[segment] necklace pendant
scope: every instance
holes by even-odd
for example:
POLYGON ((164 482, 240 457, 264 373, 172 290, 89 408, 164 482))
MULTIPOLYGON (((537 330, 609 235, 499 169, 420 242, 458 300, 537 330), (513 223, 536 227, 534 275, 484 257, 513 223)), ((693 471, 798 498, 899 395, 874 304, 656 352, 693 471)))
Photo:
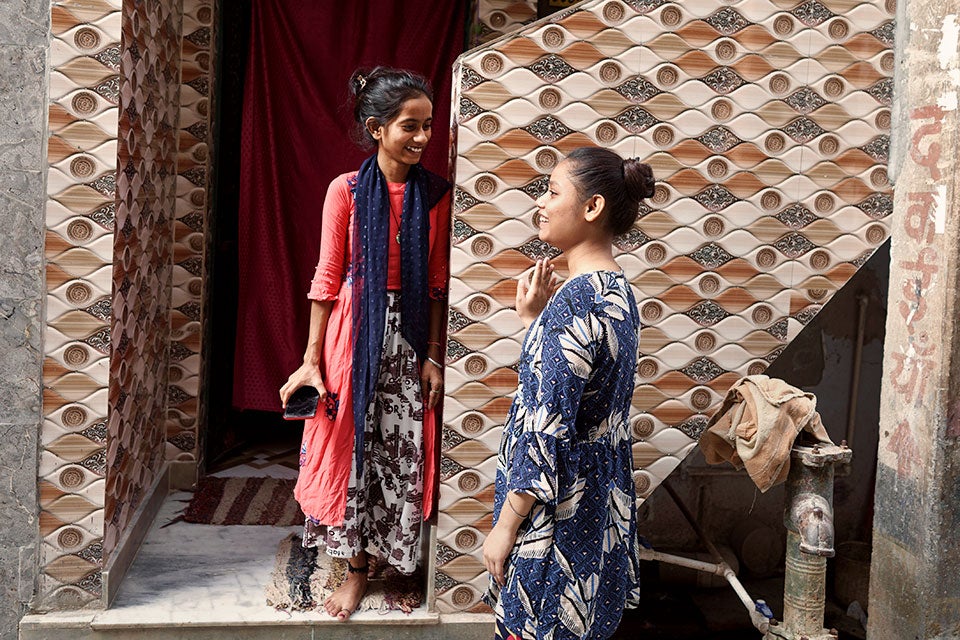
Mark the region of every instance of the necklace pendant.
POLYGON ((400 242, 400 232, 398 231, 395 237, 396 242, 399 246, 400 242))

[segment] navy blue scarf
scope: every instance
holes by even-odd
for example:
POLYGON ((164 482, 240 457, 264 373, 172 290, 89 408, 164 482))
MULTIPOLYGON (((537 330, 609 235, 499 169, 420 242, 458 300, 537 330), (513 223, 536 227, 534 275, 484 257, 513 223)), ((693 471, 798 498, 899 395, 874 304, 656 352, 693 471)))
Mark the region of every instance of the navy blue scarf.
MULTIPOLYGON (((376 388, 384 337, 387 294, 387 270, 390 235, 390 204, 388 184, 374 154, 362 163, 353 186, 355 209, 352 260, 353 395, 352 400, 355 434, 355 454, 358 477, 362 476, 365 414, 376 388)), ((427 273, 429 254, 429 212, 449 189, 449 183, 417 164, 410 168, 404 194, 400 230, 401 270, 401 333, 422 362, 426 355, 429 308, 427 273)))

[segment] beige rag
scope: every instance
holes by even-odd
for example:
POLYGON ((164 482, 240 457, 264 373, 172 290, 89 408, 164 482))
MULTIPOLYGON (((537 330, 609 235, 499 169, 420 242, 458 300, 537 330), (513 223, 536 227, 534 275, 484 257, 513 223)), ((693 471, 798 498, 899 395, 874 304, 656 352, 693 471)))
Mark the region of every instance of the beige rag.
POLYGON ((790 463, 790 451, 800 431, 806 431, 820 444, 833 444, 816 409, 816 397, 792 386, 781 380, 763 375, 754 375, 739 379, 729 390, 721 407, 711 419, 699 442, 707 462, 713 464, 729 461, 738 469, 746 467, 748 474, 762 493, 787 479, 790 463))

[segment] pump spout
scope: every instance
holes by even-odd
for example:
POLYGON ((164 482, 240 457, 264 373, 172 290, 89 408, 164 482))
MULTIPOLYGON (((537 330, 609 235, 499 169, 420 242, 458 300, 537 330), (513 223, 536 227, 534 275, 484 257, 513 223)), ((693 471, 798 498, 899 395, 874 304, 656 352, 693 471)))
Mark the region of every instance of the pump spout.
POLYGON ((799 547, 802 552, 813 555, 824 557, 831 557, 835 556, 834 541, 834 528, 832 507, 829 501, 823 496, 815 493, 802 492, 794 495, 789 511, 792 527, 799 535, 800 540, 799 547))

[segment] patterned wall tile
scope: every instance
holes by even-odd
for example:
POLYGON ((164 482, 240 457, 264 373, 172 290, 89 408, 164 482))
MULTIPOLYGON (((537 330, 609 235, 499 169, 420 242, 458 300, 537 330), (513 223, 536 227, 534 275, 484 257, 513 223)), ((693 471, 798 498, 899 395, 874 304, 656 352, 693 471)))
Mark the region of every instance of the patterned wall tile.
POLYGON ((520 29, 514 35, 463 55, 456 71, 456 180, 448 352, 448 375, 441 468, 440 556, 435 576, 440 610, 476 610, 485 581, 478 545, 490 528, 496 449, 514 386, 523 328, 513 310, 514 280, 539 257, 556 251, 537 240, 532 211, 549 173, 566 152, 581 145, 601 145, 650 162, 660 183, 633 230, 617 240, 618 260, 635 287, 644 324, 632 415, 636 489, 643 499, 687 456, 730 384, 744 374, 761 373, 888 236, 892 201, 886 177, 892 63, 892 2, 841 3, 837 0, 747 0, 673 3, 662 0, 597 0, 520 29))
POLYGON ((166 402, 173 389, 168 387, 172 297, 171 293, 177 182, 181 7, 179 0, 144 3, 128 0, 123 3, 122 42, 120 62, 120 107, 117 166, 117 217, 114 237, 113 304, 105 513, 104 550, 108 555, 114 548, 164 462, 166 402))
POLYGON ((110 0, 69 0, 51 4, 52 20, 47 238, 47 309, 43 441, 39 479, 41 495, 40 533, 44 540, 41 558, 40 600, 42 608, 71 608, 97 601, 101 595, 101 569, 165 459, 195 460, 198 421, 202 292, 206 249, 207 183, 210 106, 212 0, 168 0, 156 3, 110 0))
POLYGON ((491 41, 513 31, 534 21, 537 17, 537 0, 476 0, 475 5, 475 11, 470 30, 470 46, 474 47, 491 41))
POLYGON ((182 38, 180 46, 181 74, 175 219, 173 223, 173 288, 170 315, 170 356, 168 406, 166 412, 166 456, 168 460, 197 461, 202 453, 198 447, 198 425, 205 423, 205 405, 200 402, 202 375, 201 348, 203 339, 204 295, 207 280, 205 255, 210 246, 208 223, 208 177, 210 168, 211 122, 212 51, 214 12, 213 0, 185 0, 183 4, 182 38))
POLYGON ((113 240, 116 212, 115 198, 120 44, 120 2, 70 0, 51 4, 50 96, 48 153, 49 157, 46 249, 47 323, 45 328, 44 405, 39 472, 41 557, 38 601, 43 608, 74 608, 98 600, 101 594, 108 401, 113 240))

